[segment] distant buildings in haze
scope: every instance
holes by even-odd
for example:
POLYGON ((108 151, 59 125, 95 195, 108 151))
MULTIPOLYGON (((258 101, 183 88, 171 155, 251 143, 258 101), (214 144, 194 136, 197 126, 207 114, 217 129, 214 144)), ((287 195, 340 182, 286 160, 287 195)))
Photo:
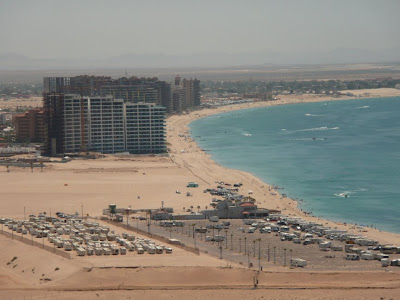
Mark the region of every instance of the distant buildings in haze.
POLYGON ((177 78, 171 89, 171 84, 165 81, 161 81, 155 77, 151 78, 125 77, 114 79, 110 77, 81 75, 72 77, 44 77, 44 93, 52 92, 68 94, 77 94, 83 96, 112 96, 116 99, 121 99, 128 102, 139 103, 139 102, 148 103, 154 103, 165 107, 167 113, 180 112, 200 105, 200 81, 196 79, 184 79, 181 81, 178 75, 179 81, 177 85, 177 78), (175 101, 173 98, 176 93, 177 90, 179 95, 179 100, 175 101))
POLYGON ((180 76, 177 74, 171 88, 172 92, 172 103, 173 111, 177 112, 181 112, 188 109, 192 107, 196 107, 200 106, 200 81, 196 79, 191 79, 189 80, 185 79, 181 80, 180 76))

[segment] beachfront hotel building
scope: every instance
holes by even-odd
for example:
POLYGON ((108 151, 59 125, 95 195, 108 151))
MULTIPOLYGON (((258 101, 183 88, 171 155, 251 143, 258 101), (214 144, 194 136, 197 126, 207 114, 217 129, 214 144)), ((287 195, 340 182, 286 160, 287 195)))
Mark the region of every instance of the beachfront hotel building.
POLYGON ((172 103, 173 111, 177 112, 181 112, 188 109, 195 107, 200 106, 200 81, 196 79, 185 79, 181 80, 181 76, 177 75, 174 81, 171 85, 172 99, 172 103))
POLYGON ((74 94, 67 94, 49 93, 44 95, 45 112, 47 123, 45 127, 53 126, 53 128, 48 128, 45 140, 45 154, 52 155, 59 153, 72 153, 92 151, 109 154, 128 152, 134 154, 166 153, 165 130, 165 120, 166 112, 164 107, 151 103, 138 103, 126 102, 121 99, 116 99, 112 96, 104 96, 84 97, 74 94), (51 109, 55 106, 60 107, 58 112, 51 109))
POLYGON ((179 75, 175 77, 175 81, 171 84, 160 80, 156 77, 144 77, 140 78, 136 77, 124 77, 116 79, 105 76, 95 76, 82 75, 71 77, 44 77, 44 93, 52 93, 75 94, 92 97, 97 96, 106 96, 110 95, 117 99, 121 99, 127 102, 140 103, 152 103, 166 107, 166 113, 180 112, 200 105, 200 81, 196 79, 181 79, 179 75))
POLYGON ((139 102, 148 103, 164 106, 167 113, 173 112, 173 107, 171 99, 171 85, 165 81, 161 81, 154 77, 150 78, 126 77, 115 79, 105 76, 95 76, 81 75, 72 77, 44 77, 44 92, 49 93, 51 92, 69 94, 75 94, 92 97, 97 96, 106 96, 110 95, 117 99, 121 99, 128 102, 139 103, 139 102))
POLYGON ((130 153, 166 153, 165 127, 165 120, 166 112, 164 107, 149 103, 125 103, 125 109, 126 115, 125 119, 126 141, 126 151, 130 153))

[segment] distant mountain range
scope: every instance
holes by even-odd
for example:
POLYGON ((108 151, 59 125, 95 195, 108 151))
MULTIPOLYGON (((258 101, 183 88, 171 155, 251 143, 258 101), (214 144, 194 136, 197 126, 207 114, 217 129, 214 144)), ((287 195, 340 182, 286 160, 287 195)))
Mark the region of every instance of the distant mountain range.
POLYGON ((381 51, 373 51, 355 48, 338 48, 330 52, 284 53, 277 52, 261 53, 216 53, 181 55, 151 54, 125 54, 97 60, 88 58, 74 59, 35 59, 19 54, 14 53, 0 54, 0 70, 43 70, 66 69, 93 69, 116 68, 174 68, 197 67, 221 67, 251 65, 276 64, 336 64, 359 63, 379 63, 400 62, 400 48, 381 51))

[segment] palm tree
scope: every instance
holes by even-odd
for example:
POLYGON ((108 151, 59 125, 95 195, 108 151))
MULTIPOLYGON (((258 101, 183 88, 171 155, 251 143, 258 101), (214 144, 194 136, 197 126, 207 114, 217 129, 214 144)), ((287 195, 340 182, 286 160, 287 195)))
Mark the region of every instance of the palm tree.
POLYGON ((191 205, 190 208, 191 212, 193 209, 193 205, 191 205))
POLYGON ((199 205, 197 207, 198 211, 198 213, 201 207, 199 205))
POLYGON ((205 206, 205 210, 209 209, 208 208, 208 206, 205 206))
POLYGON ((183 207, 183 211, 185 211, 185 207, 183 207))

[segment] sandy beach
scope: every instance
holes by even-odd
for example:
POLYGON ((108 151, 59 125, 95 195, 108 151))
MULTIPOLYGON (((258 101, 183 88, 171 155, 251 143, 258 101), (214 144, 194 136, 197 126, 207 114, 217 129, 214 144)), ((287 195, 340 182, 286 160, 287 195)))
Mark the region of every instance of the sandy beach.
MULTIPOLYGON (((93 160, 76 159, 66 163, 47 163, 42 173, 38 167, 31 172, 30 168, 10 167, 10 172, 0 166, 0 217, 22 218, 26 215, 42 212, 53 215, 58 211, 88 215, 98 217, 111 202, 119 207, 144 208, 159 208, 163 200, 166 207, 173 207, 176 212, 181 213, 192 207, 194 212, 210 206, 211 196, 202 190, 216 187, 216 181, 244 184, 238 191, 244 194, 251 190, 258 206, 270 209, 280 209, 283 214, 300 217, 367 236, 385 243, 400 245, 400 234, 389 233, 369 228, 361 232, 350 224, 342 224, 306 215, 298 209, 296 201, 281 197, 277 191, 272 195, 267 184, 251 174, 238 170, 228 169, 215 163, 190 137, 188 124, 199 118, 228 111, 265 106, 322 101, 332 101, 370 97, 387 97, 400 96, 400 90, 393 89, 359 90, 356 97, 343 96, 339 98, 323 97, 312 95, 280 95, 276 101, 226 106, 213 109, 205 109, 182 115, 175 115, 167 118, 167 137, 169 156, 108 156, 93 160), (198 189, 190 189, 185 186, 192 180, 200 184, 198 189)), ((197 257, 182 251, 167 262, 162 259, 157 263, 147 257, 141 261, 125 259, 123 264, 135 268, 106 270, 99 267, 106 262, 102 258, 67 260, 34 247, 0 235, 0 246, 2 250, 0 261, 0 297, 24 298, 32 295, 38 299, 56 297, 62 299, 76 298, 93 299, 107 299, 112 294, 114 298, 123 299, 141 297, 145 299, 172 299, 217 297, 223 299, 295 298, 300 299, 375 299, 382 297, 395 299, 400 293, 400 270, 386 272, 381 268, 366 272, 314 272, 310 269, 263 272, 259 275, 260 289, 250 291, 256 271, 237 266, 227 269, 222 267, 226 262, 204 254, 197 257), (41 277, 50 277, 52 281, 44 282, 41 277), (9 264, 14 255, 19 258, 9 264), (94 267, 90 273, 85 268, 94 267)), ((108 266, 114 264, 111 256, 107 262, 108 266)))
MULTIPOLYGON (((282 198, 278 191, 274 191, 277 195, 273 196, 269 191, 270 186, 251 174, 241 171, 228 169, 215 163, 206 152, 199 148, 197 144, 189 137, 189 129, 188 124, 193 121, 200 118, 211 115, 236 110, 277 105, 326 101, 337 101, 353 99, 358 99, 361 101, 365 98, 400 96, 400 90, 394 89, 374 89, 372 90, 359 90, 353 93, 355 97, 344 96, 337 98, 324 96, 308 95, 291 95, 277 96, 278 100, 270 102, 260 102, 248 104, 240 104, 199 111, 186 115, 170 117, 167 122, 168 141, 171 145, 170 155, 172 160, 180 166, 192 168, 199 178, 208 183, 216 181, 231 182, 229 183, 240 182, 244 183, 241 189, 245 194, 249 189, 253 191, 257 204, 265 208, 281 210, 283 214, 294 216, 299 216, 307 220, 319 222, 323 222, 329 226, 334 227, 342 228, 359 234, 358 230, 352 230, 350 225, 332 222, 313 217, 308 216, 297 209, 297 202, 288 198, 282 198)), ((368 228, 368 232, 363 232, 371 238, 379 240, 383 243, 400 243, 400 234, 394 234, 368 228)), ((344 94, 349 91, 343 91, 344 94)))

